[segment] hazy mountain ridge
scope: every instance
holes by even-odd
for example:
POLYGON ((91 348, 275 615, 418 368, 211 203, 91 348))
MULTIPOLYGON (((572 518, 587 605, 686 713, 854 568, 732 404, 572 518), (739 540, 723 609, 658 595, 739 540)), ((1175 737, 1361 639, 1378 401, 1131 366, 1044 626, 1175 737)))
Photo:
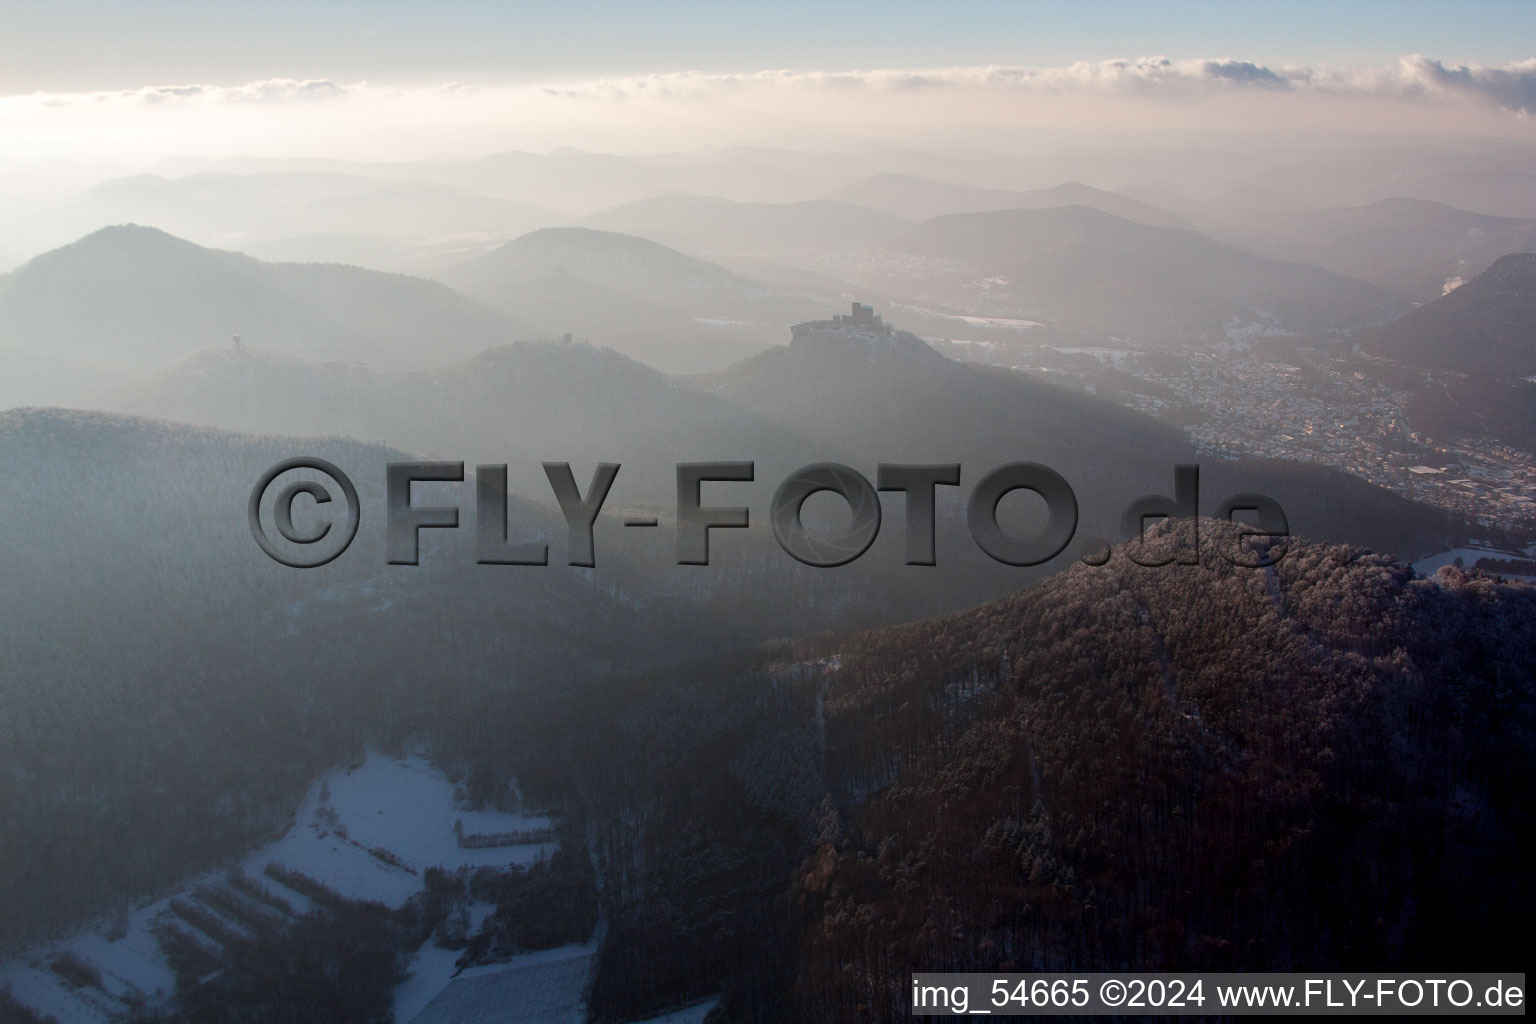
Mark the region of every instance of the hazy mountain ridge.
POLYGON ((203 248, 152 228, 129 225, 102 229, 70 245, 38 257, 11 273, 0 299, 0 343, 43 354, 67 353, 68 357, 122 372, 161 368, 198 349, 241 336, 246 343, 321 360, 365 361, 378 367, 421 367, 463 356, 534 333, 517 321, 435 282, 341 265, 264 263, 242 254, 203 248))
POLYGON ((833 200, 808 200, 786 203, 741 203, 717 197, 674 195, 633 202, 595 214, 584 221, 587 226, 642 236, 685 249, 759 252, 789 249, 860 249, 880 244, 912 226, 912 221, 893 213, 833 200))
MULTIPOLYGON (((523 493, 545 495, 538 461, 617 461, 627 467, 614 496, 671 504, 674 463, 711 459, 756 461, 758 482, 737 488, 761 511, 781 476, 812 461, 844 461, 873 478, 876 462, 962 462, 964 494, 990 469, 1020 459, 1042 462, 1063 474, 1077 491, 1082 516, 1079 537, 1115 535, 1122 507, 1141 494, 1167 492, 1175 463, 1197 461, 1183 433, 1131 410, 1018 373, 956 362, 900 330, 884 340, 822 334, 772 348, 715 374, 674 379, 616 353, 579 344, 531 343, 502 347, 435 371, 391 375, 359 367, 317 365, 260 352, 207 351, 145 383, 119 391, 109 402, 122 411, 164 415, 228 429, 373 437, 455 459, 513 463, 523 493)), ((1417 558, 1452 533, 1451 520, 1357 479, 1317 467, 1265 462, 1231 463, 1207 460, 1203 487, 1208 509, 1230 492, 1259 490, 1282 502, 1298 532, 1333 540, 1354 541, 1417 558)), ((957 514, 941 524, 942 545, 980 579, 1003 578, 975 548, 957 514)), ((899 538, 882 535, 881 543, 899 549, 899 538)))
POLYGON ((393 374, 345 365, 321 365, 270 352, 207 350, 146 381, 119 391, 109 403, 123 412, 160 415, 215 428, 290 434, 330 434, 388 439, 409 449, 434 452, 455 460, 519 463, 519 477, 533 476, 539 496, 547 490, 537 471, 539 461, 616 461, 627 467, 617 493, 671 499, 674 462, 687 460, 761 458, 770 453, 813 458, 816 446, 804 435, 610 350, 579 343, 529 342, 490 349, 458 363, 415 373, 393 374))
POLYGON ((1430 302, 1464 279, 1471 279, 1508 253, 1536 251, 1536 220, 1479 214, 1421 199, 1389 198, 1362 207, 1284 212, 1270 215, 1248 213, 1227 223, 1221 234, 1249 251, 1300 263, 1309 263, 1374 284, 1410 301, 1430 302))
POLYGON ((538 279, 557 269, 641 299, 687 309, 702 315, 730 313, 792 299, 781 291, 743 278, 715 264, 686 255, 650 239, 608 231, 573 227, 546 229, 528 233, 479 258, 444 271, 440 278, 470 293, 494 298, 497 288, 538 279))
POLYGON ((1151 227, 1085 207, 1069 207, 950 215, 929 220, 889 246, 890 252, 924 261, 905 266, 899 259, 871 260, 857 279, 880 289, 989 315, 1029 317, 1096 329, 1112 336, 1208 345, 1226 337, 1228 327, 1256 322, 1281 330, 1320 333, 1384 320, 1405 305, 1378 288, 1313 267, 1256 257, 1188 230, 1151 227))
POLYGON ((422 241, 369 233, 303 234, 263 240, 234 243, 240 251, 267 262, 316 263, 342 263, 390 273, 403 273, 430 278, 436 271, 490 250, 502 242, 501 236, 479 233, 450 236, 422 241))
POLYGON ((305 233, 382 232, 399 237, 428 238, 461 233, 519 233, 564 221, 565 215, 533 203, 493 197, 431 182, 362 177, 335 172, 260 174, 235 174, 209 171, 172 179, 149 174, 106 182, 90 190, 72 215, 98 222, 144 222, 162 225, 173 234, 211 235, 226 238, 273 238, 305 233))
POLYGON ((438 276, 463 292, 520 317, 542 317, 594 331, 589 340, 625 347, 626 353, 669 369, 717 369, 751 352, 781 342, 788 325, 811 318, 841 297, 802 287, 769 284, 745 278, 714 263, 690 256, 648 238, 581 227, 533 231, 484 255, 441 271, 438 276), (535 283, 553 279, 559 288, 576 289, 581 286, 562 274, 586 284, 628 296, 625 309, 645 312, 644 320, 626 325, 599 310, 561 309, 535 283))
MULTIPOLYGON (((1198 458, 1182 432, 1143 414, 1012 371, 957 362, 938 353, 912 335, 897 331, 891 340, 818 334, 760 354, 722 373, 699 378, 698 383, 753 412, 870 461, 963 463, 963 491, 995 467, 1019 460, 1042 462, 1061 473, 1076 491, 1081 516, 1077 544, 1092 536, 1117 537, 1121 510, 1132 500, 1146 493, 1169 493, 1175 463, 1200 462, 1203 511, 1231 493, 1258 491, 1275 499, 1287 510, 1293 532, 1323 540, 1360 543, 1408 557, 1456 533, 1450 518, 1347 474, 1322 467, 1263 460, 1236 462, 1198 458)), ((971 543, 956 524, 950 545, 967 554, 971 543)), ((1076 547, 1048 565, 1064 568, 1076 547)))
POLYGON ((1193 227, 1183 218, 1120 193, 1101 190, 1077 181, 1069 181, 1047 188, 1024 190, 983 188, 885 172, 850 184, 831 192, 827 198, 888 211, 919 222, 950 214, 977 213, 1011 209, 1044 209, 1071 205, 1084 206, 1150 226, 1188 228, 1193 227))
POLYGON ((1459 170, 1430 175, 1415 180, 1408 185, 1406 194, 1420 198, 1495 216, 1526 218, 1536 217, 1536 174, 1526 170, 1459 170))
POLYGON ((210 170, 237 173, 335 172, 402 180, 424 180, 494 196, 522 199, 586 215, 617 205, 669 194, 718 195, 742 202, 792 202, 818 198, 845 183, 895 168, 916 176, 992 179, 1000 176, 1042 181, 1061 180, 1060 160, 1020 161, 986 153, 934 153, 912 148, 847 151, 824 148, 801 149, 754 146, 718 146, 684 152, 621 154, 565 146, 542 153, 514 149, 461 160, 374 162, 236 157, 218 160, 168 161, 154 170, 173 176, 210 170))
POLYGON ((705 372, 720 369, 773 343, 776 325, 765 325, 689 315, 688 309, 668 306, 575 275, 559 265, 543 276, 525 281, 515 281, 481 291, 487 302, 513 312, 520 318, 539 325, 547 338, 569 336, 615 350, 662 371, 677 373, 705 372))
POLYGON ((1536 252, 1505 255, 1480 274, 1441 297, 1362 337, 1361 346, 1368 353, 1394 359, 1411 366, 1498 377, 1523 377, 1536 375, 1536 252))

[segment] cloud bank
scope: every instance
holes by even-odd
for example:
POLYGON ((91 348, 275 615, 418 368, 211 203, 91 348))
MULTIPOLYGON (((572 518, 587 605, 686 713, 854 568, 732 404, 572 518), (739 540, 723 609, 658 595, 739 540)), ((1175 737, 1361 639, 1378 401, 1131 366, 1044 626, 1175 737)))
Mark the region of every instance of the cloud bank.
MULTIPOLYGON (((964 88, 1053 95, 1086 94, 1181 98, 1262 91, 1393 98, 1423 101, 1473 99, 1516 114, 1536 114, 1536 57, 1500 67, 1449 65, 1422 55, 1410 55, 1385 68, 1347 69, 1293 65, 1274 67, 1231 58, 1175 60, 1160 56, 1075 63, 1059 67, 987 65, 920 70, 810 71, 780 69, 738 73, 673 72, 597 79, 579 83, 533 86, 538 92, 551 97, 606 99, 665 98, 691 101, 760 88, 888 92, 964 88)), ((113 103, 157 104, 174 101, 201 100, 223 103, 284 103, 336 99, 382 90, 367 83, 344 85, 328 79, 275 79, 230 86, 192 84, 73 94, 34 94, 0 98, 0 102, 38 101, 53 106, 113 103)), ((443 95, 494 88, 449 83, 415 90, 443 95)), ((409 90, 385 88, 384 93, 400 94, 409 90)))
POLYGON ((619 99, 646 96, 693 98, 761 86, 796 87, 829 90, 899 91, 956 88, 1005 90, 1046 95, 1088 94, 1179 98, 1229 94, 1242 91, 1270 91, 1433 101, 1465 98, 1482 101, 1518 115, 1536 112, 1536 58, 1496 68, 1467 65, 1450 66, 1422 55, 1410 55, 1388 68, 1353 70, 1288 65, 1277 68, 1230 58, 1175 60, 1160 56, 1129 60, 1083 61, 1059 68, 991 65, 925 70, 813 71, 774 70, 743 74, 671 73, 598 80, 571 87, 545 87, 550 95, 619 99))
POLYGON ((950 132, 949 142, 983 130, 1067 129, 1115 131, 1296 129, 1468 133, 1530 137, 1536 104, 1536 58, 1497 67, 1452 64, 1412 54, 1384 67, 1274 66, 1232 58, 1174 59, 1158 56, 1044 67, 992 65, 921 69, 829 70, 763 70, 739 73, 685 71, 546 83, 450 83, 404 86, 364 82, 276 79, 234 85, 182 84, 86 93, 39 93, 0 97, 0 128, 16 157, 137 159, 171 153, 244 153, 381 158, 434 154, 474 155, 502 148, 571 145, 637 151, 711 142, 821 145, 833 140, 890 143, 950 132))

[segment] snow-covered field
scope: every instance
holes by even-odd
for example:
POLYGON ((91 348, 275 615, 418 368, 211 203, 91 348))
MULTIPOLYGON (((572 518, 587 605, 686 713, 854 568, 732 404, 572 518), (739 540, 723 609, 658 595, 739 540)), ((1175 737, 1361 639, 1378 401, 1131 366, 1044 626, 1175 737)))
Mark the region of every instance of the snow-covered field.
POLYGON ((719 998, 712 998, 686 1008, 678 1010, 642 1021, 634 1024, 701 1024, 707 1016, 719 1003, 719 998))
POLYGON ((397 997, 397 1024, 582 1024, 586 1020, 585 991, 597 949, 596 942, 524 954, 503 963, 467 969, 447 983, 415 1016, 405 1016, 408 1007, 397 997))
POLYGON ((396 759, 374 753, 359 766, 331 774, 310 790, 294 828, 282 839, 249 855, 242 864, 249 875, 259 875, 271 860, 311 877, 349 899, 376 901, 396 909, 422 887, 420 871, 428 867, 527 866, 556 848, 554 843, 485 848, 460 848, 454 824, 461 820, 464 836, 547 831, 552 825, 551 819, 488 811, 456 810, 452 783, 420 756, 396 759), (372 851, 383 851, 401 862, 398 867, 372 851))
MULTIPOLYGON (((313 906, 307 896, 267 873, 268 866, 308 876, 346 899, 374 901, 398 908, 423 887, 422 872, 430 867, 528 866, 557 845, 544 841, 502 846, 462 847, 458 836, 544 837, 552 826, 551 819, 492 811, 457 810, 453 784, 421 756, 399 758, 373 753, 361 763, 326 775, 311 788, 288 834, 249 853, 240 863, 195 879, 178 892, 105 920, 65 941, 34 950, 0 966, 0 987, 21 1003, 62 1022, 108 1022, 124 1018, 134 1002, 154 1003, 172 994, 176 981, 154 932, 167 928, 217 954, 220 931, 248 935, 242 914, 304 913, 313 906)), ((417 976, 407 979, 396 999, 420 1009, 448 983, 457 954, 430 948, 419 952, 411 965, 417 976)))

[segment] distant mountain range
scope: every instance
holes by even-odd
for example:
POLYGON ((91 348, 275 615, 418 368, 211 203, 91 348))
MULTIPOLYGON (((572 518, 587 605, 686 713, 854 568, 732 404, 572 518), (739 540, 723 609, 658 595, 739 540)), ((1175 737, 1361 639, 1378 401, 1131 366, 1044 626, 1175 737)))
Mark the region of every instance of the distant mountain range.
POLYGON ((148 174, 109 181, 91 189, 69 215, 98 224, 131 222, 155 224, 174 234, 219 240, 270 239, 316 234, 378 234, 407 239, 431 239, 449 235, 509 236, 562 222, 566 215, 533 203, 489 196, 432 182, 384 179, 334 172, 298 172, 263 174, 235 174, 211 171, 172 179, 148 174))
MULTIPOLYGON (((49 378, 69 382, 68 365, 161 368, 193 351, 238 335, 254 346, 311 359, 365 361, 387 371, 442 365, 513 340, 571 334, 672 372, 713 372, 783 340, 786 328, 854 297, 907 304, 908 325, 932 338, 991 336, 997 325, 958 321, 957 314, 1033 321, 1087 340, 1117 338, 1200 347, 1261 334, 1295 334, 1309 340, 1386 321, 1406 310, 1405 295, 1425 295, 1512 245, 1536 240, 1536 222, 1489 218, 1416 201, 1396 200, 1358 209, 1276 215, 1252 228, 1254 246, 1297 259, 1311 252, 1335 271, 1355 271, 1367 280, 1225 246, 1126 196, 1073 184, 1005 196, 1027 208, 944 214, 914 225, 901 216, 838 201, 770 204, 676 195, 629 203, 588 219, 639 234, 588 227, 542 227, 490 249, 487 237, 462 241, 466 258, 453 263, 451 247, 413 245, 377 235, 340 233, 245 243, 268 255, 349 258, 422 266, 472 301, 423 280, 333 264, 266 263, 192 245, 148 228, 106 228, 0 277, 0 348, 58 365, 49 378), (659 237, 731 263, 737 270, 663 244, 659 237), (1055 204, 1083 198, 1101 207, 1055 204)), ((342 201, 363 178, 307 172, 230 185, 235 175, 211 174, 199 183, 213 192, 303 187, 319 202, 342 201)), ((979 205, 1001 200, 993 191, 883 175, 860 187, 953 191, 979 205)))
POLYGON ((520 319, 543 325, 546 338, 566 335, 619 351, 663 371, 685 373, 720 369, 777 341, 782 325, 693 316, 687 310, 665 305, 577 276, 558 265, 542 276, 481 290, 486 302, 508 311, 520 319))
POLYGON ((1509 170, 1464 170, 1444 172, 1415 179, 1402 187, 1402 194, 1494 216, 1521 218, 1536 218, 1536 172, 1509 170))
POLYGON ((693 257, 646 238, 583 227, 541 229, 520 237, 484 255, 441 271, 438 276, 459 290, 520 318, 541 323, 559 333, 572 332, 672 371, 713 370, 783 340, 790 324, 811 318, 830 304, 842 305, 842 296, 814 288, 766 283, 745 278, 717 264, 693 257))
MULTIPOLYGON (((208 172, 236 174, 337 174, 398 182, 426 182, 487 196, 524 201, 582 216, 637 200, 674 194, 723 196, 737 201, 783 203, 826 197, 884 209, 881 204, 841 193, 853 183, 911 182, 1013 196, 1043 191, 1063 182, 1128 182, 1114 191, 1193 222, 1202 206, 1227 194, 1267 195, 1295 209, 1360 205, 1395 196, 1419 198, 1491 215, 1536 218, 1536 176, 1529 171, 1530 148, 1505 141, 1456 147, 1434 142, 1402 144, 1332 148, 1281 146, 1269 149, 1122 145, 1111 148, 1043 149, 1020 157, 973 149, 934 152, 891 148, 797 150, 726 146, 685 152, 624 155, 564 147, 545 153, 509 151, 468 159, 385 162, 237 157, 219 159, 173 158, 150 168, 156 175, 175 179, 208 172)), ((915 220, 964 209, 917 208, 892 211, 915 220)), ((1079 195, 1045 204, 1072 202, 1094 205, 1079 195)), ((977 209, 1000 209, 995 196, 977 209)))
POLYGON ((1209 345, 1250 327, 1317 335, 1380 321, 1402 311, 1406 304, 1375 286, 1313 267, 1254 256, 1189 230, 1145 225, 1081 205, 1035 210, 1013 210, 938 216, 844 270, 845 275, 882 291, 988 315, 1026 317, 1133 339, 1209 345))
POLYGON ((716 197, 673 195, 632 202, 588 217, 583 223, 589 227, 638 235, 691 251, 717 250, 756 253, 803 249, 860 249, 877 246, 911 228, 912 220, 881 210, 833 200, 815 200, 787 203, 742 203, 716 197))
POLYGON ((199 350, 230 344, 237 335, 246 346, 316 361, 364 362, 377 370, 400 371, 442 366, 517 340, 575 334, 673 371, 713 370, 782 340, 789 325, 842 298, 812 289, 763 284, 644 239, 577 228, 533 232, 483 257, 452 267, 444 275, 483 302, 436 281, 339 264, 267 263, 243 254, 205 248, 152 228, 128 225, 102 229, 0 277, 0 358, 32 383, 0 388, 0 396, 23 402, 85 402, 116 379, 156 372, 199 350))
POLYGON ((1367 281, 1410 301, 1429 302, 1439 297, 1446 289, 1487 269, 1496 259, 1510 253, 1536 251, 1536 219, 1489 216, 1419 199, 1393 198, 1358 207, 1317 210, 1264 212, 1248 211, 1227 221, 1221 235, 1249 251, 1287 260, 1314 264, 1334 272, 1367 281))
POLYGON ((8 237, 1 258, 49 250, 110 224, 146 224, 204 246, 245 252, 270 261, 343 262, 383 271, 417 273, 463 259, 520 233, 570 221, 570 216, 515 196, 489 195, 439 182, 379 175, 365 165, 326 166, 322 169, 204 170, 186 174, 169 165, 163 174, 142 174, 108 180, 54 203, 0 208, 0 224, 8 237))
POLYGON ((1087 207, 1150 226, 1188 228, 1192 226, 1181 217, 1120 193, 1107 191, 1073 181, 1047 188, 1024 190, 983 188, 885 172, 829 192, 830 199, 894 213, 913 221, 925 221, 942 215, 1016 209, 1043 209, 1072 205, 1087 207))
MULTIPOLYGON (((682 461, 699 449, 741 451, 787 472, 805 458, 963 460, 979 468, 1026 456, 1059 465, 1080 487, 1098 533, 1113 528, 1127 488, 1166 488, 1168 467, 1190 455, 1180 436, 1143 417, 1012 374, 959 366, 907 334, 872 349, 850 341, 784 345, 788 324, 822 316, 842 298, 754 281, 646 239, 585 228, 541 229, 458 267, 447 276, 486 305, 434 282, 341 266, 274 264, 195 246, 150 228, 109 228, 31 262, 0 281, 0 340, 15 365, 47 368, 64 388, 75 363, 141 379, 197 351, 204 354, 112 398, 112 407, 238 429, 346 434, 465 457, 548 446, 605 459, 649 436, 637 460, 682 461), (608 341, 656 364, 693 370, 726 366, 747 353, 769 349, 696 382, 730 403, 714 407, 647 367, 577 346, 506 346, 512 339, 553 336, 562 329, 608 341)), ((1100 330, 1219 341, 1244 314, 1322 330, 1339 306, 1314 307, 1330 293, 1363 302, 1380 297, 1368 286, 1316 270, 1248 256, 1184 230, 1150 227, 1081 207, 944 216, 912 229, 898 243, 915 260, 941 261, 925 285, 948 299, 1013 311, 1033 300, 1011 282, 1028 281, 1048 296, 1059 316, 1074 312, 1100 330)), ((1414 554, 1446 527, 1408 509, 1388 527, 1369 527, 1366 508, 1386 493, 1314 470, 1264 469, 1303 532, 1414 554)))
POLYGON ((236 250, 269 262, 342 263, 379 271, 429 277, 439 270, 488 251, 505 240, 503 236, 478 234, 447 236, 424 240, 405 239, 383 234, 358 232, 343 234, 303 234, 271 239, 231 241, 236 250))
MULTIPOLYGON (((646 198, 678 194, 726 196, 744 202, 793 202, 823 195, 842 184, 890 169, 918 176, 967 178, 994 175, 998 164, 1015 165, 1020 162, 985 153, 933 153, 916 150, 811 151, 739 146, 725 146, 679 153, 621 155, 562 147, 546 153, 512 150, 463 160, 376 162, 235 157, 218 160, 169 160, 153 169, 163 176, 180 176, 211 171, 240 174, 335 173, 400 181, 426 181, 484 195, 527 201, 581 215, 646 198)), ((1047 180, 1061 180, 1054 167, 1030 175, 1047 180)))
POLYGON ((1338 151, 1291 149, 1269 154, 1239 184, 1269 189, 1298 200, 1301 205, 1320 209, 1364 205, 1395 197, 1422 199, 1486 215, 1527 218, 1536 217, 1536 176, 1530 170, 1531 153, 1526 147, 1500 140, 1482 145, 1452 146, 1445 145, 1361 147, 1338 151))
POLYGON ((458 460, 515 464, 513 481, 541 500, 549 496, 539 462, 554 460, 589 466, 599 461, 618 461, 625 467, 614 497, 672 502, 676 461, 765 457, 770 453, 811 461, 817 447, 803 434, 617 353, 579 343, 520 343, 492 349, 441 368, 397 374, 341 365, 322 365, 262 351, 207 350, 143 382, 122 388, 106 400, 113 409, 207 426, 259 433, 337 435, 383 439, 405 448, 458 460))
POLYGON ((689 311, 692 315, 721 317, 770 316, 786 324, 812 318, 826 298, 812 294, 801 295, 746 279, 712 263, 686 255, 647 238, 580 227, 546 229, 528 233, 483 256, 441 272, 440 278, 470 295, 497 303, 504 288, 537 280, 558 270, 647 302, 689 311))
POLYGON ((246 255, 203 248, 152 228, 129 225, 102 229, 63 248, 41 255, 0 279, 0 345, 44 357, 92 364, 122 373, 140 374, 168 365, 205 346, 227 344, 237 335, 247 344, 316 360, 365 361, 377 367, 403 369, 435 365, 537 333, 532 327, 435 282, 341 265, 263 263, 246 255))

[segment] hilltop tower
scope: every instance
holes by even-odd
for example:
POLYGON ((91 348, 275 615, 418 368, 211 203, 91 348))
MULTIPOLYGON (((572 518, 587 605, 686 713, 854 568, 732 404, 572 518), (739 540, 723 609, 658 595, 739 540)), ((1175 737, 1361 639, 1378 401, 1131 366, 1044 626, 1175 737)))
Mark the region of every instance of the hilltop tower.
POLYGON ((890 339, 894 334, 892 328, 884 322, 882 317, 875 313, 872 306, 852 301, 850 314, 836 314, 829 320, 809 321, 792 326, 792 338, 797 341, 809 339, 819 335, 855 336, 873 339, 890 339))

